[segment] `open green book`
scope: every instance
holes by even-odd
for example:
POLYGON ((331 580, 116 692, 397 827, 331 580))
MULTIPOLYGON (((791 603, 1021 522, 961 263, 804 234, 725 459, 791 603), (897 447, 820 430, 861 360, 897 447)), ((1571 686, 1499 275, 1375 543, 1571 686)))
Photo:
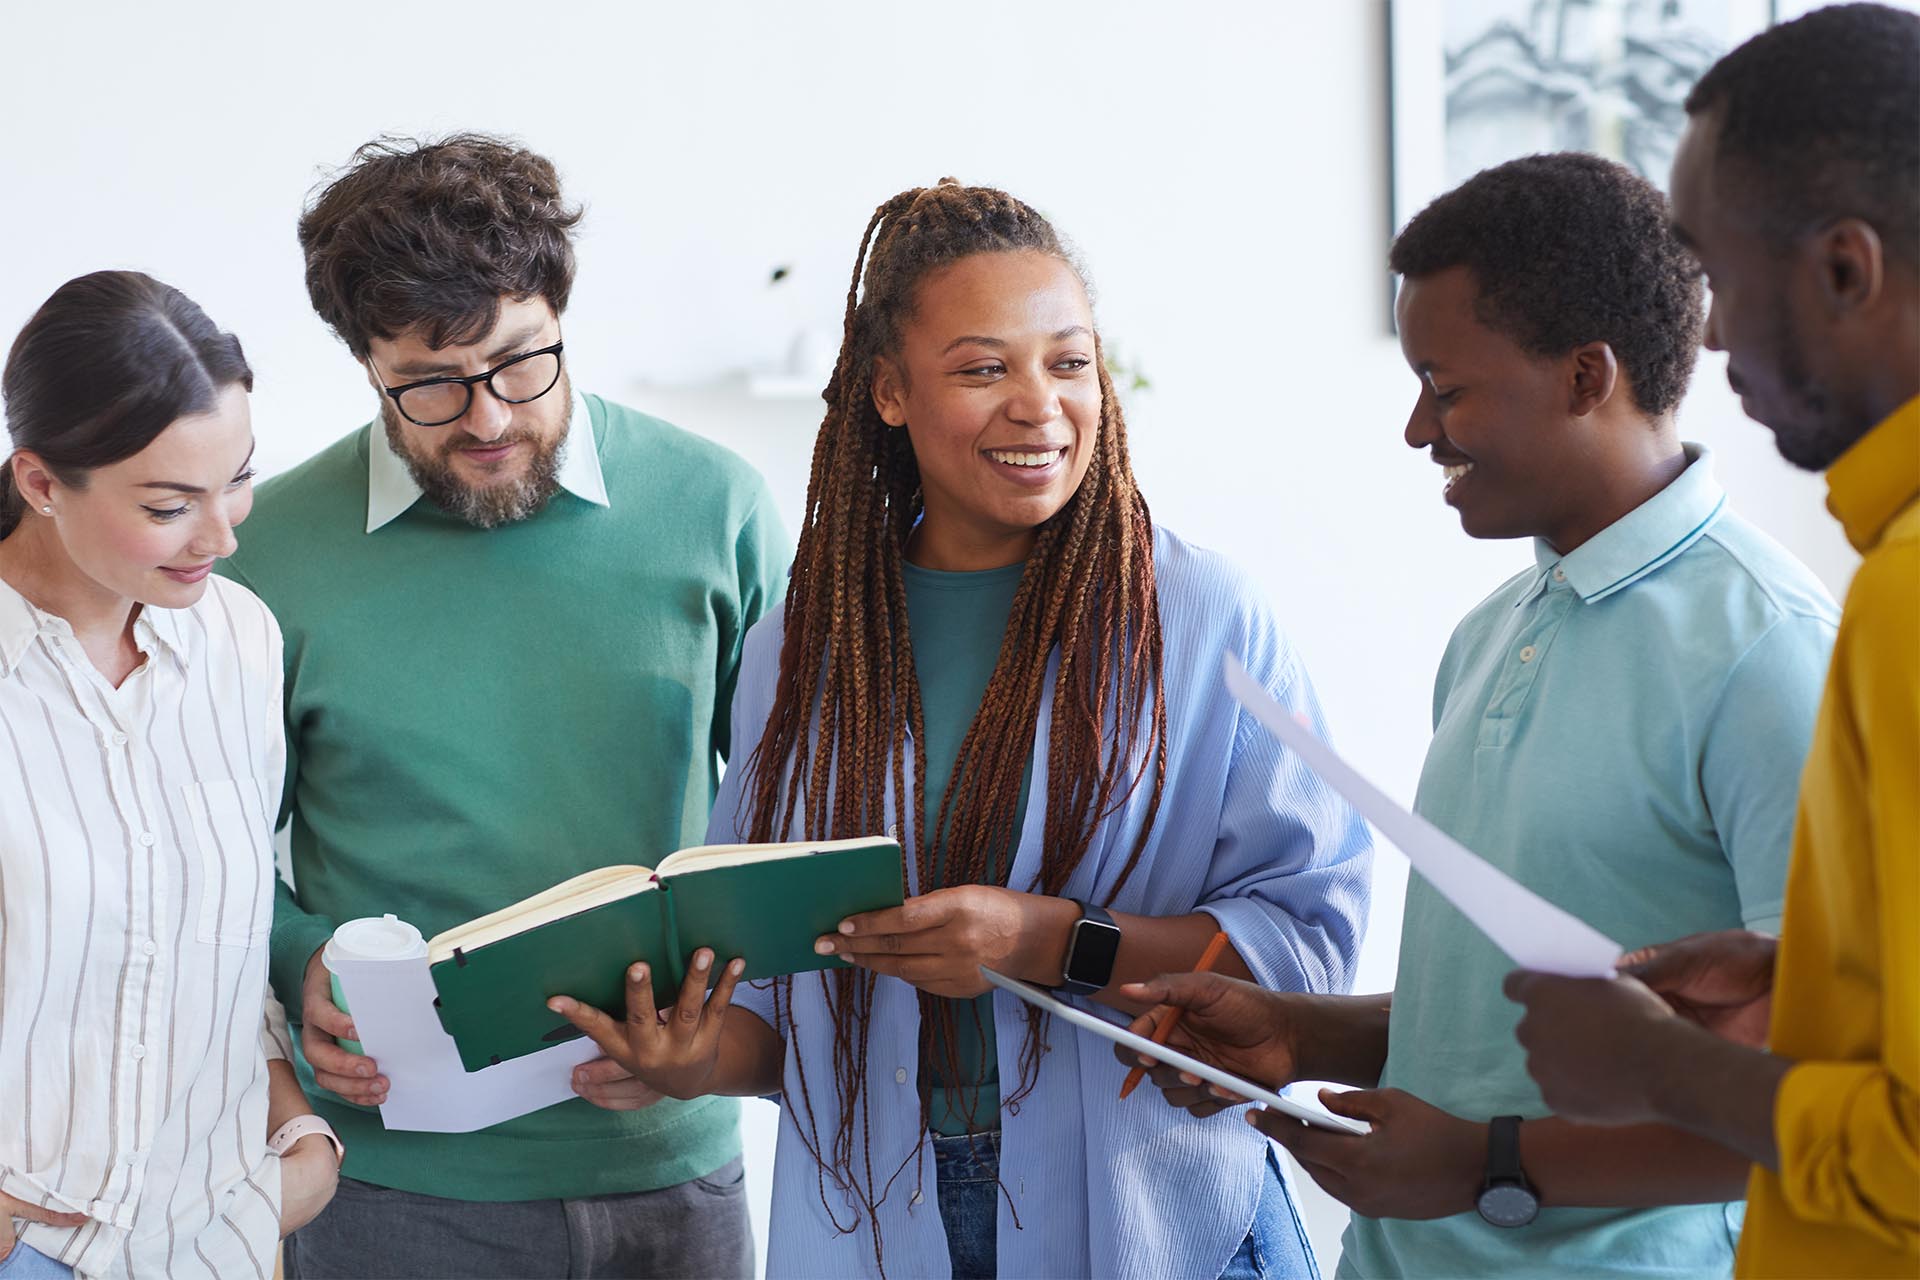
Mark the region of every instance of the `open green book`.
POLYGON ((814 954, 813 941, 850 915, 901 904, 905 883, 902 847, 891 838, 875 837, 850 840, 696 847, 671 854, 656 867, 611 866, 577 876, 528 899, 439 934, 427 943, 439 1017, 469 1072, 547 1048, 578 1034, 569 1022, 547 1009, 546 1000, 564 993, 622 1019, 625 1013, 625 970, 636 961, 649 962, 656 1008, 665 1009, 676 1001, 690 956, 700 947, 712 947, 718 967, 737 955, 747 961, 743 981, 845 965, 841 959, 814 954))

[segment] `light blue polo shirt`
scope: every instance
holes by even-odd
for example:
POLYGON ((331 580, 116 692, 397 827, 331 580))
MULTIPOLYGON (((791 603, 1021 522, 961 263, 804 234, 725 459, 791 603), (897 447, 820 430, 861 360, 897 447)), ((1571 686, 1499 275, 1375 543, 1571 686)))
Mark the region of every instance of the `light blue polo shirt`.
MULTIPOLYGON (((1631 948, 1706 930, 1741 927, 1777 932, 1798 786, 1838 618, 1833 600, 1805 566, 1729 509, 1704 448, 1687 445, 1688 468, 1662 491, 1565 557, 1536 540, 1536 563, 1475 608, 1454 632, 1435 680, 1434 731, 1415 802, 1424 816, 1519 881, 1631 948)), ((1466 1119, 1548 1114, 1512 1034, 1520 1012, 1500 991, 1513 963, 1417 875, 1409 883, 1383 1086, 1402 1089, 1466 1119)), ((1340 1276, 1539 1276, 1560 1274, 1695 1277, 1731 1273, 1741 1208, 1739 1204, 1636 1210, 1545 1208, 1528 1228, 1497 1229, 1471 1212, 1428 1222, 1355 1218, 1345 1236, 1340 1276)))

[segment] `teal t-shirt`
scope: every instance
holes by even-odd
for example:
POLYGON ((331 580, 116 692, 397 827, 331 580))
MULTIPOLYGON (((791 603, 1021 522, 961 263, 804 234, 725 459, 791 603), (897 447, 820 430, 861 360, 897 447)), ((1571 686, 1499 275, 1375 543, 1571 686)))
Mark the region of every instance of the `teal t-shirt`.
MULTIPOLYGON (((370 429, 363 427, 263 486, 225 572, 253 588, 283 627, 293 889, 279 885, 271 945, 271 981, 295 1020, 305 963, 340 921, 393 912, 429 936, 599 866, 644 863, 702 841, 730 732, 731 701, 746 632, 781 596, 791 553, 763 481, 745 462, 714 443, 592 395, 576 413, 568 448, 593 447, 604 483, 605 506, 563 489, 532 517, 485 531, 453 518, 423 497, 369 533, 370 429)), ((382 1186, 471 1201, 576 1198, 670 1186, 710 1173, 738 1153, 737 1102, 717 1097, 615 1113, 575 1099, 471 1134, 386 1131, 377 1114, 317 1091, 303 1059, 302 1083, 347 1144, 346 1175, 382 1186)))
MULTIPOLYGON (((1466 616, 1452 637, 1435 682, 1435 731, 1416 794, 1418 812, 1515 879, 1630 948, 1709 930, 1743 927, 1778 931, 1799 773, 1808 748, 1838 611, 1806 567, 1728 509, 1704 457, 1698 457, 1662 492, 1564 557, 1538 542, 1535 563, 1466 616)), ((1382 1087, 1401 1089, 1467 1120, 1548 1115, 1513 1034, 1521 1010, 1500 992, 1512 962, 1418 875, 1410 879, 1382 1087)), ((1635 1209, 1548 1207, 1525 1229, 1494 1228, 1471 1211, 1427 1222, 1355 1217, 1344 1238, 1339 1276, 1580 1276, 1689 1277, 1731 1273, 1741 1213, 1738 1203, 1635 1209)))
MULTIPOLYGON (((962 745, 976 715, 995 666, 1025 564, 975 572, 936 571, 905 563, 904 581, 915 668, 921 692, 927 774, 922 830, 932 831, 962 745)), ((963 1078, 943 1081, 937 1068, 939 1054, 923 1067, 931 1079, 931 1125, 935 1132, 949 1135, 996 1129, 999 1125, 999 1084, 991 993, 956 1003, 956 1050, 963 1078)), ((1010 863, 1011 847, 989 852, 989 883, 1001 884, 1010 863)), ((1010 838, 1016 842, 1025 813, 1032 768, 1028 759, 1010 838)), ((944 833, 936 833, 937 887, 946 884, 944 833)))

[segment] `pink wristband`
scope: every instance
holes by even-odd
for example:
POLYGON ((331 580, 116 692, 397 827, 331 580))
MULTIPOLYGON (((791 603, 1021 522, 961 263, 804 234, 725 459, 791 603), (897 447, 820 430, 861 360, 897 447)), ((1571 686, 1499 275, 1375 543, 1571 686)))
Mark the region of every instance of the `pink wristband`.
POLYGON ((305 1114, 293 1118, 280 1127, 268 1140, 269 1149, 277 1156, 283 1156, 302 1138, 316 1133, 324 1136, 334 1148, 338 1162, 344 1162, 344 1146, 327 1121, 315 1114, 305 1114))

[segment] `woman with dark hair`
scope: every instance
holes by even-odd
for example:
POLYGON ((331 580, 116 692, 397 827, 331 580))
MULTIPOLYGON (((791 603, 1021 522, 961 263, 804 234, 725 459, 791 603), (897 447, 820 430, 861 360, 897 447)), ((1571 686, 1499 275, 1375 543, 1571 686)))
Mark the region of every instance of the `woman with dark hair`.
POLYGON ((857 260, 784 614, 748 634, 732 716, 735 744, 756 744, 724 778, 709 831, 710 841, 817 839, 899 830, 911 854, 906 905, 849 919, 816 946, 854 966, 738 990, 730 957, 703 1012, 699 1001, 716 957, 699 952, 675 1017, 656 1024, 644 973, 631 974, 626 1026, 564 999, 555 1004, 636 1075, 667 1094, 783 1094, 769 1243, 769 1273, 940 1275, 1309 1275, 1314 1264, 1268 1142, 1230 1116, 1195 1122, 1158 1102, 1118 1098, 1125 1072, 1101 1039, 1033 1017, 1019 1000, 987 987, 980 966, 1123 1008, 1119 984, 1192 965, 1218 929, 1230 937, 1220 970, 1285 990, 1325 992, 1348 988, 1368 896, 1368 836, 1357 816, 1238 712, 1220 680, 1223 656, 1235 653, 1278 700, 1319 722, 1305 669, 1242 574, 1154 525, 1131 470, 1121 409, 1104 366, 1084 279, 1043 217, 1005 192, 949 182, 898 194, 876 210, 857 260))
POLYGON ((281 637, 272 616, 248 590, 210 574, 251 507, 251 373, 238 344, 180 292, 137 272, 99 272, 67 282, 34 314, 11 347, 0 383, 13 448, 0 475, 0 1074, 9 1098, 0 1120, 0 1273, 9 1279, 74 1274, 266 1275, 279 1235, 308 1221, 332 1194, 339 1152, 308 1107, 291 1067, 285 1017, 265 982, 274 879, 272 841, 284 768, 281 637))

